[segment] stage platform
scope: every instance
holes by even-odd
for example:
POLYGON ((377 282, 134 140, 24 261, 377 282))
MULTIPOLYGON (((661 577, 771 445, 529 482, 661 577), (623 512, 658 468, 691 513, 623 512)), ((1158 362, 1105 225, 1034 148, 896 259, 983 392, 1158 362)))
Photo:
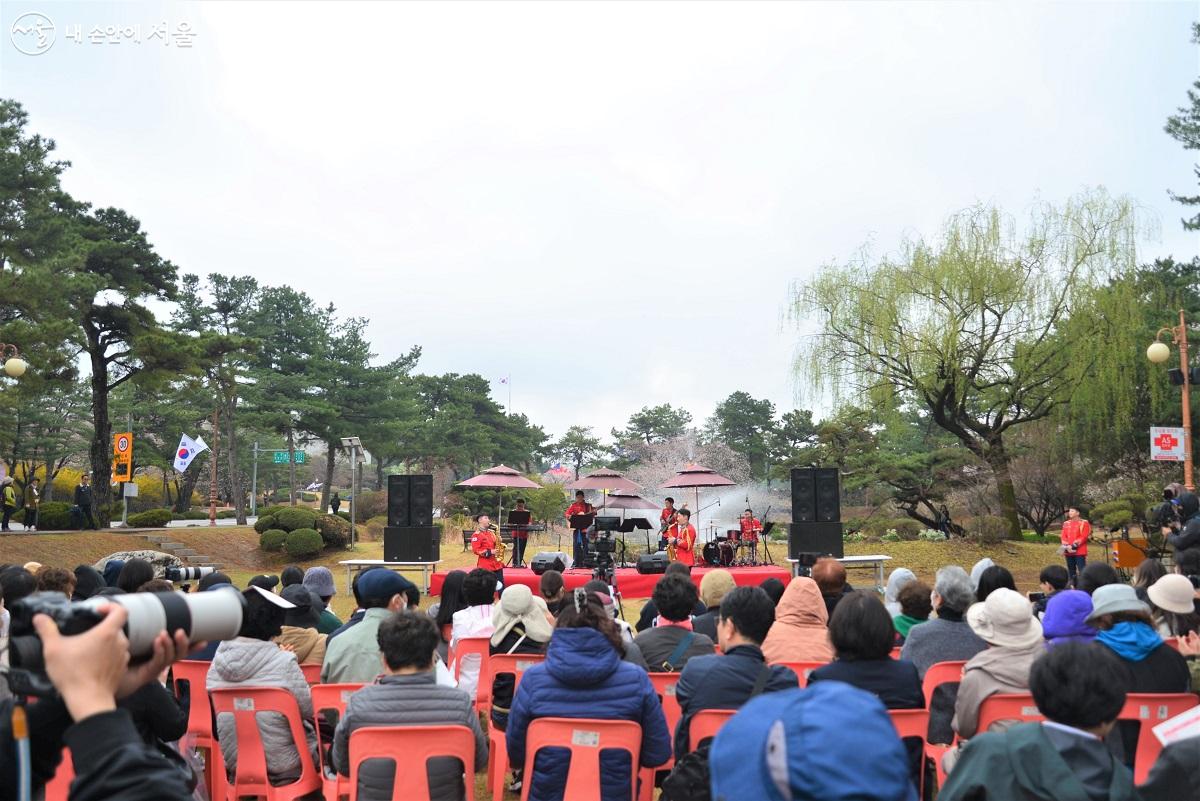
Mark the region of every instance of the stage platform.
MULTIPOLYGON (((623 568, 615 570, 615 580, 618 590, 625 599, 649 598, 661 574, 640 574, 633 568, 623 568)), ((738 586, 757 586, 770 577, 777 578, 786 585, 792 577, 787 567, 767 565, 765 566, 727 568, 738 586)), ((530 569, 506 567, 504 571, 505 584, 520 583, 530 587, 536 593, 539 587, 540 577, 530 569)), ((564 572, 565 584, 568 590, 583 586, 592 578, 592 571, 588 569, 572 569, 564 572)), ((429 589, 430 595, 439 595, 447 572, 435 572, 432 576, 429 589)), ((691 578, 698 587, 704 574, 713 568, 705 566, 692 568, 691 578)))

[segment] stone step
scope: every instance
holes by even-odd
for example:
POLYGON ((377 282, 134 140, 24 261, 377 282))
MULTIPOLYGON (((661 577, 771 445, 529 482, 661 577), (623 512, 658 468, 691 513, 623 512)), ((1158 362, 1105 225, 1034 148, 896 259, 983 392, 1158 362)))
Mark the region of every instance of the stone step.
POLYGON ((185 543, 170 541, 164 541, 158 543, 160 549, 169 552, 174 552, 175 550, 182 549, 186 547, 185 543))
POLYGON ((180 548, 172 550, 174 555, 182 558, 197 555, 198 552, 194 549, 190 548, 180 548))
POLYGON ((181 560, 191 565, 207 566, 211 564, 212 558, 206 555, 201 555, 193 554, 191 555, 181 556, 181 560))
POLYGON ((141 534, 142 537, 151 542, 158 544, 171 541, 171 537, 169 535, 159 534, 141 534))

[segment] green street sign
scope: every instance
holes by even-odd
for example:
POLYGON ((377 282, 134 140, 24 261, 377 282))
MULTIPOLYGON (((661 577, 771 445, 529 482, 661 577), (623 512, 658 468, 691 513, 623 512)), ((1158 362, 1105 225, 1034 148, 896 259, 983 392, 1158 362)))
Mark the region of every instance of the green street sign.
MULTIPOLYGON (((288 464, 287 452, 275 452, 273 455, 273 463, 278 464, 288 464)), ((292 452, 294 464, 305 464, 305 452, 301 451, 294 451, 292 452)))

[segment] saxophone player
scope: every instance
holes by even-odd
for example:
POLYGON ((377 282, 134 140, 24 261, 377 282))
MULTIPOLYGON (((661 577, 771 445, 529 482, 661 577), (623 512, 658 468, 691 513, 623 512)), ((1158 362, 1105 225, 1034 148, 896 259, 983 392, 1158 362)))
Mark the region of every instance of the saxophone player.
POLYGON ((497 557, 497 553, 501 551, 499 533, 491 528, 490 517, 484 513, 476 517, 477 525, 471 539, 471 548, 477 557, 477 568, 494 572, 499 585, 503 586, 503 562, 497 557))
POLYGON ((674 561, 678 561, 691 567, 695 565, 694 547, 696 539, 696 528, 690 524, 690 510, 683 508, 678 510, 675 517, 676 523, 667 530, 668 544, 673 547, 675 555, 674 561))

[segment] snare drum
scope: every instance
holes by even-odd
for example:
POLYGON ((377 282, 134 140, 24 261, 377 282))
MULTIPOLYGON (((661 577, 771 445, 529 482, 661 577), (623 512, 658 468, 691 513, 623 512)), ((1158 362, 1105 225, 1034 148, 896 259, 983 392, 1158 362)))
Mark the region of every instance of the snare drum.
POLYGON ((736 547, 734 543, 730 541, 719 542, 719 550, 718 555, 719 565, 723 567, 728 567, 733 565, 736 551, 736 547))
POLYGON ((726 531, 726 540, 731 542, 735 542, 740 541, 741 537, 741 533, 740 529, 730 529, 726 531))
POLYGON ((720 566, 720 549, 717 541, 712 541, 705 544, 702 549, 702 561, 706 564, 712 566, 720 566))

